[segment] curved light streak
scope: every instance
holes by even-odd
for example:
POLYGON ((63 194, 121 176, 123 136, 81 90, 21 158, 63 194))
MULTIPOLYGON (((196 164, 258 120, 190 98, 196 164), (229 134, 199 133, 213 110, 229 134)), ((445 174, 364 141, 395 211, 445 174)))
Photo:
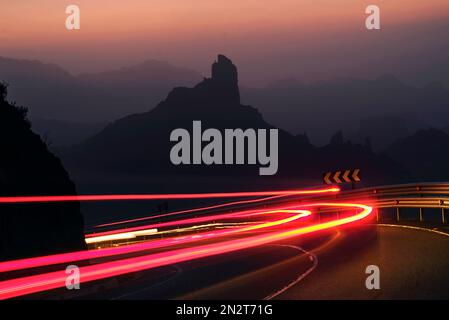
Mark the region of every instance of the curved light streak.
MULTIPOLYGON (((166 239, 150 241, 141 243, 118 247, 100 249, 96 250, 88 250, 31 258, 0 262, 0 272, 6 272, 39 267, 70 262, 106 257, 131 253, 152 249, 160 248, 172 245, 182 244, 200 240, 207 238, 215 238, 224 235, 252 230, 247 227, 243 227, 230 230, 224 230, 192 235, 182 237, 175 237, 166 239)), ((259 212, 262 213, 297 213, 292 217, 276 221, 261 223, 252 227, 255 229, 265 228, 285 223, 311 215, 311 212, 307 210, 276 210, 272 209, 259 212)), ((217 216, 212 216, 207 220, 201 220, 206 221, 216 220, 217 216)), ((124 236, 128 236, 131 232, 129 229, 127 232, 123 232, 124 236)), ((232 216, 241 215, 243 213, 233 213, 232 216)), ((120 239, 120 234, 117 235, 120 239)), ((223 218, 227 215, 223 215, 223 218)))
MULTIPOLYGON (((359 204, 345 203, 315 203, 307 206, 331 206, 357 208, 362 209, 362 211, 351 216, 322 223, 293 229, 285 231, 275 231, 242 239, 225 241, 217 243, 205 245, 201 245, 183 249, 177 249, 109 262, 99 264, 90 266, 80 267, 81 278, 82 282, 88 282, 138 271, 150 269, 167 265, 231 252, 239 250, 251 248, 273 242, 285 240, 290 238, 315 232, 359 221, 369 216, 372 211, 371 207, 359 204)), ((0 282, 0 298, 5 299, 61 287, 65 286, 66 276, 65 271, 63 270, 0 282)))
POLYGON ((191 209, 177 211, 168 213, 145 217, 118 221, 114 222, 101 224, 93 227, 95 228, 99 228, 117 225, 137 222, 167 217, 180 214, 189 213, 208 210, 221 208, 236 205, 254 203, 266 201, 280 198, 290 196, 290 194, 282 194, 284 195, 279 195, 257 199, 237 201, 208 206, 191 209))
POLYGON ((133 227, 123 228, 107 231, 90 233, 85 235, 86 239, 94 237, 111 235, 132 232, 154 228, 157 228, 173 226, 179 226, 189 224, 194 224, 203 223, 209 221, 239 218, 270 213, 274 213, 281 210, 284 211, 287 209, 296 208, 299 206, 297 205, 293 205, 288 207, 281 207, 277 209, 272 209, 267 211, 266 209, 252 209, 230 213, 211 215, 200 217, 190 218, 165 222, 162 222, 154 224, 144 225, 133 227))

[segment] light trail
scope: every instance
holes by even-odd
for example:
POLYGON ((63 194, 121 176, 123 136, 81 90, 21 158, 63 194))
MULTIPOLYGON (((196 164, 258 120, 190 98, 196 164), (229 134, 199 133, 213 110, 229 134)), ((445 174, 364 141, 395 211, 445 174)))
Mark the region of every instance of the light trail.
POLYGON ((146 225, 111 230, 109 231, 90 233, 85 235, 86 239, 93 237, 104 236, 124 233, 131 232, 153 228, 157 228, 173 226, 178 226, 182 225, 191 224, 203 223, 208 221, 229 219, 246 217, 258 215, 278 212, 282 210, 297 208, 299 205, 295 205, 288 207, 281 207, 277 209, 272 209, 268 210, 264 209, 254 209, 229 213, 213 215, 206 216, 202 217, 190 218, 185 219, 146 225))
MULTIPOLYGON (((208 232, 180 237, 176 237, 139 243, 120 247, 107 248, 96 250, 89 250, 67 253, 51 255, 40 257, 0 262, 0 272, 16 271, 28 268, 33 268, 51 265, 98 258, 115 256, 147 250, 182 244, 201 240, 215 238, 220 236, 234 234, 239 232, 248 231, 246 227, 229 230, 225 230, 208 232)), ((287 218, 273 222, 262 223, 252 227, 257 229, 277 225, 295 220, 291 218, 287 218)), ((293 217, 297 219, 306 217, 311 215, 311 212, 306 210, 296 210, 297 215, 293 217)), ((271 213, 281 213, 287 210, 279 210, 271 209, 260 212, 271 213)), ((131 232, 129 231, 122 233, 127 237, 131 232)), ((294 210, 288 210, 288 214, 294 212, 294 210)), ((240 213, 234 213, 231 215, 243 215, 240 213)), ((208 220, 216 219, 216 217, 212 217, 208 220)), ((122 238, 119 233, 118 238, 122 238)))
POLYGON ((108 241, 121 240, 125 240, 134 239, 140 236, 154 235, 159 231, 156 229, 146 229, 144 230, 133 232, 127 232, 118 234, 102 236, 86 238, 85 240, 86 244, 98 243, 108 241))
MULTIPOLYGON (((321 207, 326 206, 352 208, 358 208, 363 210, 351 216, 326 222, 288 230, 284 231, 276 231, 236 240, 230 240, 212 244, 195 246, 190 248, 169 250, 165 252, 150 254, 133 258, 129 258, 111 262, 102 263, 91 266, 81 267, 80 271, 82 282, 87 282, 158 267, 167 265, 231 252, 246 249, 311 233, 359 221, 369 216, 372 211, 371 207, 359 204, 345 203, 315 203, 306 206, 317 206, 321 207)), ((64 270, 4 281, 0 283, 0 298, 5 299, 47 290, 64 287, 67 275, 64 270)))
POLYGON ((125 220, 102 224, 93 227, 95 228, 99 228, 117 225, 123 224, 143 221, 167 217, 180 214, 204 211, 226 207, 236 205, 254 203, 266 201, 280 198, 284 197, 291 196, 290 194, 282 194, 284 195, 279 195, 257 199, 237 201, 208 206, 178 211, 168 213, 145 217, 125 220))
POLYGON ((247 192, 210 193, 196 194, 135 194, 99 195, 72 195, 50 196, 22 196, 0 197, 0 203, 37 203, 60 202, 89 201, 108 201, 141 200, 172 200, 198 199, 221 198, 255 197, 282 195, 304 195, 337 192, 341 189, 334 187, 331 188, 312 189, 277 191, 247 192))
MULTIPOLYGON (((144 244, 130 245, 125 248, 124 247, 66 253, 40 257, 23 259, 11 261, 0 262, 0 272, 4 272, 24 269, 63 263, 71 261, 78 261, 134 252, 162 247, 180 243, 180 239, 168 239, 144 244)), ((289 190, 283 191, 249 192, 219 193, 209 194, 189 194, 155 195, 140 195, 136 197, 139 198, 142 196, 146 199, 152 199, 162 197, 183 197, 187 196, 196 198, 203 197, 226 197, 249 196, 276 195, 269 198, 300 194, 331 193, 339 191, 339 188, 325 188, 321 189, 289 190)), ((211 216, 202 218, 186 219, 183 221, 175 221, 148 226, 143 226, 132 228, 127 228, 106 232, 90 234, 86 235, 87 242, 90 242, 89 238, 95 238, 117 234, 126 233, 125 238, 131 232, 140 231, 157 227, 178 225, 192 223, 206 222, 212 219, 216 220, 234 217, 263 210, 249 210, 236 213, 211 216)), ((125 200, 135 199, 136 195, 118 195, 110 196, 49 196, 15 197, 0 197, 0 203, 17 203, 67 201, 75 201, 74 199, 82 201, 89 201, 111 199, 111 198, 125 200)), ((264 199, 246 200, 245 203, 252 201, 256 202, 269 199, 264 199)), ((218 236, 220 232, 215 232, 210 236, 218 236)), ((194 241, 193 237, 186 237, 186 240, 194 241)))
MULTIPOLYGON (((285 205, 268 209, 248 209, 235 212, 184 219, 90 234, 86 236, 86 242, 90 242, 134 238, 141 234, 153 233, 157 227, 192 225, 199 228, 203 222, 210 226, 210 222, 219 220, 240 219, 261 215, 288 214, 286 218, 251 223, 247 226, 223 230, 206 231, 194 234, 147 241, 119 247, 83 251, 10 261, 0 263, 0 272, 14 271, 91 259, 109 257, 119 258, 118 260, 81 267, 82 283, 155 267, 231 252, 282 240, 354 222, 362 219, 371 213, 371 208, 360 204, 342 203, 311 203, 304 205, 285 205), (359 208, 364 210, 352 216, 321 223, 298 227, 289 226, 291 222, 311 215, 311 211, 304 209, 310 207, 325 207, 323 206, 359 208), (189 243, 189 247, 180 249, 173 248, 157 253, 148 253, 147 250, 189 243), (240 234, 246 237, 236 240, 230 240, 223 237, 236 234, 240 234), (194 244, 199 241, 212 239, 221 240, 210 244, 194 244), (141 253, 136 257, 118 257, 130 253, 141 253), (277 228, 285 224, 285 229, 277 228), (257 231, 256 235, 251 233, 257 231)), ((46 202, 131 200, 180 199, 194 199, 234 197, 267 197, 259 199, 245 200, 180 211, 159 215, 163 217, 178 215, 184 213, 209 210, 234 205, 260 202, 288 196, 338 192, 338 188, 276 191, 192 194, 146 195, 102 195, 56 196, 0 197, 0 203, 23 203, 46 202)), ((64 286, 66 277, 65 270, 12 279, 0 282, 0 298, 8 298, 64 286)), ((156 217, 146 217, 110 223, 101 226, 108 226, 151 219, 156 217)), ((221 225, 214 222, 213 227, 221 225)))

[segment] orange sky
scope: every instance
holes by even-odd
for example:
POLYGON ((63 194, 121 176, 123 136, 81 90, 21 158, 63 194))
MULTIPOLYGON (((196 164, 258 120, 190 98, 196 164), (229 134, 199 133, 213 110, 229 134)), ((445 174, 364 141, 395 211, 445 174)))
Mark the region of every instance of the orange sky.
POLYGON ((263 30, 280 31, 292 28, 312 28, 319 30, 331 24, 340 28, 361 26, 364 18, 364 8, 369 4, 378 4, 382 11, 382 17, 385 24, 398 24, 432 18, 449 14, 449 0, 385 0, 381 1, 341 0, 125 0, 76 0, 71 1, 51 0, 22 0, 18 1, 0 0, 0 14, 1 40, 8 40, 9 45, 23 46, 23 41, 30 41, 35 44, 41 42, 59 43, 72 40, 67 39, 67 31, 64 27, 66 4, 76 4, 81 8, 82 28, 78 33, 83 34, 83 40, 94 41, 113 41, 118 36, 133 34, 135 38, 146 37, 176 41, 181 36, 205 36, 225 31, 230 34, 251 33, 263 30))
POLYGON ((15 57, 36 58, 64 64, 73 71, 81 71, 96 64, 84 65, 80 58, 101 61, 106 53, 112 61, 137 61, 146 57, 185 63, 193 62, 193 56, 210 49, 210 53, 220 50, 242 56, 242 60, 255 49, 272 51, 275 45, 281 53, 295 46, 291 39, 302 42, 304 46, 314 46, 316 38, 363 31, 365 17, 364 10, 367 5, 376 4, 381 8, 383 33, 389 29, 449 17, 449 0, 231 0, 73 0, 69 1, 55 0, 0 0, 0 54, 15 57), (65 7, 69 4, 78 4, 81 10, 81 30, 69 32, 65 28, 65 7), (266 42, 270 42, 270 48, 263 47, 266 42))

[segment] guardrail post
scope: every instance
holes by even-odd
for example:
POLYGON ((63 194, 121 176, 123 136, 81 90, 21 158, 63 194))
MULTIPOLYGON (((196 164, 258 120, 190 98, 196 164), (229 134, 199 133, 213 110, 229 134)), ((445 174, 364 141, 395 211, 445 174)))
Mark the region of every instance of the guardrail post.
POLYGON ((445 214, 445 210, 443 206, 441 213, 442 217, 442 223, 445 224, 446 223, 445 214))
POLYGON ((420 207, 419 210, 419 221, 422 222, 423 222, 424 218, 423 220, 423 208, 420 207))
POLYGON ((400 219, 400 209, 398 206, 396 209, 396 221, 398 221, 399 223, 400 219))

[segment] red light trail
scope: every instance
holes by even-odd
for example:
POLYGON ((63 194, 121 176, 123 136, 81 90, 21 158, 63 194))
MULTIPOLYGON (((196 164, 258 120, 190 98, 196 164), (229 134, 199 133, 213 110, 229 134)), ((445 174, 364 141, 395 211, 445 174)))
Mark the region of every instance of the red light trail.
MULTIPOLYGON (((28 268, 32 268, 77 261, 130 253, 169 246, 172 245, 196 241, 201 239, 210 238, 251 230, 272 226, 271 224, 276 223, 280 224, 288 222, 311 215, 310 211, 304 210, 272 210, 260 212, 259 214, 266 213, 279 213, 286 212, 291 213, 296 212, 295 219, 286 219, 258 224, 249 227, 245 227, 228 230, 224 230, 202 233, 191 236, 179 237, 179 236, 161 240, 157 240, 129 245, 121 247, 107 248, 95 250, 89 250, 52 255, 40 257, 0 262, 0 272, 14 271, 28 268)), ((125 229, 125 232, 130 232, 125 229)), ((215 218, 214 216, 209 218, 215 218)))
MULTIPOLYGON (((182 219, 150 225, 107 231, 111 234, 116 234, 158 226, 196 225, 200 223, 233 219, 240 220, 255 216, 262 217, 274 217, 255 222, 248 222, 245 226, 226 229, 200 232, 192 235, 178 236, 172 236, 165 239, 146 240, 138 243, 116 247, 75 252, 10 261, 0 263, 0 272, 29 269, 51 265, 62 264, 91 259, 107 257, 112 257, 117 260, 80 267, 81 281, 87 282, 158 267, 250 248, 299 236, 355 222, 366 218, 372 211, 371 207, 360 204, 323 202, 300 205, 286 204, 271 208, 262 209, 242 210, 229 213, 217 214, 194 218, 182 219), (348 217, 335 219, 322 223, 297 224, 293 222, 312 216, 312 211, 307 209, 328 207, 349 208, 362 210, 348 217), (165 248, 163 252, 149 253, 148 249, 165 248), (130 253, 141 253, 136 257, 119 257, 130 253), (239 235, 240 239, 230 240, 224 236, 239 235), (201 244, 201 240, 213 239, 215 243, 201 244), (173 245, 189 245, 185 248, 169 248, 173 245), (281 214, 285 217, 278 218, 281 214)), ((0 282, 0 298, 5 299, 57 288, 64 287, 67 275, 63 266, 63 270, 45 273, 44 271, 35 275, 16 278, 0 282)), ((336 192, 336 187, 327 189, 265 192, 254 192, 252 196, 278 196, 336 192)), ((17 203, 38 202, 47 202, 49 197, 20 197, 13 201, 11 197, 0 198, 0 203, 17 203)), ((201 195, 187 194, 179 195, 183 200, 186 195, 190 199, 202 197, 208 198, 218 194, 218 198, 225 197, 223 193, 201 195)), ((94 201, 90 198, 82 200, 84 196, 66 196, 70 199, 78 198, 76 201, 94 201)), ((128 196, 120 195, 127 199, 141 200, 140 196, 132 195, 128 196)), ((110 200, 110 196, 95 196, 97 201, 110 200)), ((237 202, 206 207, 202 208, 223 207, 242 202, 237 202)), ((246 198, 249 193, 231 193, 233 198, 243 194, 246 198)), ((149 200, 162 195, 145 195, 149 200)), ((249 200, 249 203, 267 200, 263 199, 249 200)), ((91 235, 86 235, 87 238, 106 233, 98 233, 91 235)), ((53 201, 61 196, 49 198, 53 201)), ((184 211, 167 214, 174 215, 184 211)), ((191 210, 200 211, 200 208, 191 210)), ((165 195, 170 197, 176 195, 165 195)))
POLYGON ((266 201, 280 198, 292 195, 290 194, 283 194, 279 195, 250 200, 237 201, 225 203, 203 207, 185 210, 178 211, 165 214, 153 215, 147 217, 131 219, 118 221, 115 222, 102 224, 95 226, 95 228, 99 228, 116 225, 136 222, 155 219, 176 215, 185 213, 189 213, 208 210, 221 208, 236 205, 254 203, 266 201))
MULTIPOLYGON (((154 228, 158 228, 170 226, 179 226, 189 224, 203 223, 205 222, 217 220, 223 220, 242 217, 246 217, 263 214, 270 213, 274 213, 273 209, 269 210, 265 210, 261 209, 257 210, 253 209, 254 210, 248 210, 231 213, 215 215, 210 215, 202 217, 185 219, 146 225, 134 227, 124 228, 101 232, 86 234, 86 238, 102 236, 142 230, 154 228)), ((277 210, 291 209, 297 207, 298 206, 282 207, 277 210)))
POLYGON ((333 187, 331 188, 320 189, 300 190, 274 191, 254 192, 241 192, 219 193, 187 194, 134 194, 102 195, 72 195, 50 196, 28 196, 6 197, 0 197, 0 203, 32 203, 63 202, 86 201, 113 201, 136 200, 172 200, 176 199, 180 200, 185 199, 199 199, 222 198, 253 197, 267 196, 284 195, 303 195, 324 193, 333 192, 338 192, 340 188, 333 187))

